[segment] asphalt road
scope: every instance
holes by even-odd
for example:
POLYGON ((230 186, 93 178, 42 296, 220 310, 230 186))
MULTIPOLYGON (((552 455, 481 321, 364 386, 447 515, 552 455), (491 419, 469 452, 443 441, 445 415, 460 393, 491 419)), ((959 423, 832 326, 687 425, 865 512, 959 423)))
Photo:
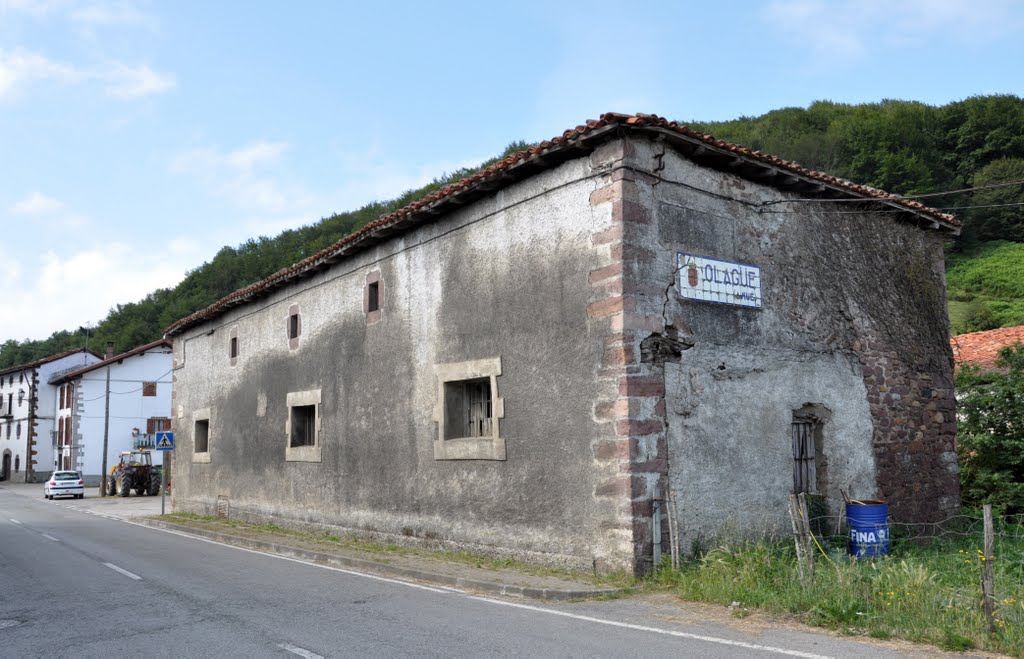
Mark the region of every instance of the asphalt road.
POLYGON ((725 622, 704 620, 662 601, 624 600, 553 605, 482 597, 450 589, 409 583, 262 554, 139 525, 108 516, 75 500, 45 501, 35 498, 0 488, 0 657, 66 656, 109 657, 131 654, 162 657, 354 656, 485 657, 517 656, 608 657, 694 656, 707 657, 766 656, 904 656, 887 647, 785 628, 747 629, 725 622))

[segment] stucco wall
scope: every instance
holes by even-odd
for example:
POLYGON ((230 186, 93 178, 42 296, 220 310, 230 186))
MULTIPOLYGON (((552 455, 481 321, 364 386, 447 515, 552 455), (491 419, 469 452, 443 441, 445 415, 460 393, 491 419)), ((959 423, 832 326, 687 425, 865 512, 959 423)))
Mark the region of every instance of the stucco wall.
POLYGON ((16 482, 25 482, 30 474, 26 467, 27 450, 31 399, 29 395, 31 381, 34 376, 34 369, 29 368, 4 375, 0 387, 0 393, 4 398, 4 412, 11 412, 11 417, 4 420, 0 427, 0 457, 7 451, 10 456, 10 470, 7 478, 16 482), (25 394, 19 398, 19 390, 25 394), (8 398, 11 402, 9 408, 7 403, 8 398))
POLYGON ((599 385, 594 376, 603 352, 601 337, 588 335, 587 306, 591 298, 590 272, 607 263, 607 246, 596 251, 591 236, 609 222, 610 208, 590 205, 590 194, 600 185, 586 157, 547 171, 393 240, 175 338, 175 451, 173 508, 210 514, 223 496, 233 517, 336 527, 386 535, 397 541, 426 541, 589 569, 596 558, 628 555, 628 538, 608 539, 604 527, 620 516, 621 499, 596 496, 591 442, 602 433, 593 415, 599 385), (439 365, 501 358, 496 394, 505 402, 499 430, 508 451, 506 460, 436 460, 434 452, 439 365), (286 402, 289 392, 320 392, 320 462, 286 462, 286 402), (363 312, 366 277, 379 269, 384 305, 378 321, 363 312), (209 409, 210 421, 209 455, 193 455, 194 414, 209 409), (302 330, 293 350, 286 335, 287 316, 297 304, 302 330), (238 337, 240 353, 233 367, 228 354, 231 334, 238 337))
POLYGON ((840 487, 856 498, 887 497, 896 519, 932 519, 955 510, 959 503, 955 458, 952 452, 952 375, 944 294, 942 234, 903 223, 886 213, 849 214, 855 205, 792 203, 759 208, 760 202, 785 198, 779 190, 697 166, 659 144, 636 142, 630 157, 638 171, 635 196, 649 214, 632 228, 633 240, 652 251, 634 265, 638 276, 662 283, 661 294, 639 293, 634 304, 638 314, 659 315, 694 346, 664 365, 669 480, 676 494, 684 549, 703 539, 734 531, 746 534, 782 530, 788 525, 787 498, 793 488, 792 414, 807 403, 823 406, 831 416, 823 426, 828 498, 833 515, 840 510, 840 487), (682 299, 674 286, 677 251, 761 267, 763 307, 759 310, 682 299))
MULTIPOLYGON (((157 417, 171 418, 171 354, 163 348, 125 358, 122 362, 99 368, 74 379, 74 445, 82 448, 76 459, 77 466, 90 486, 98 485, 102 474, 104 429, 106 416, 106 370, 110 369, 110 392, 109 425, 107 429, 107 469, 118 461, 120 452, 133 449, 132 428, 138 428, 145 433, 147 419, 157 417), (156 396, 142 396, 143 382, 157 382, 156 396)), ((153 451, 154 463, 159 464, 162 458, 159 453, 153 451)))
POLYGON ((427 542, 577 567, 643 569, 651 554, 653 504, 668 482, 676 494, 684 545, 734 529, 745 534, 784 529, 787 498, 793 487, 791 425, 795 411, 809 404, 823 411, 824 491, 836 512, 842 488, 854 497, 886 497, 897 519, 933 519, 959 503, 953 442, 952 369, 944 295, 941 234, 901 222, 888 214, 848 214, 852 204, 782 204, 760 213, 760 202, 784 198, 779 190, 695 165, 662 143, 615 138, 587 154, 503 190, 175 336, 175 451, 173 503, 175 510, 211 514, 220 507, 233 517, 312 527, 350 529, 400 542, 427 542), (440 378, 471 363, 499 363, 495 395, 504 403, 500 426, 507 460, 438 460, 435 451, 440 378), (674 287, 677 250, 762 267, 764 308, 746 309, 682 300, 674 287), (288 401, 320 401, 319 447, 286 450, 288 401), (366 281, 380 277, 382 312, 364 313, 366 281), (209 420, 209 452, 194 453, 195 419, 209 420), (300 313, 301 336, 288 340, 288 315, 300 313), (229 358, 231 338, 238 337, 239 356, 229 358))

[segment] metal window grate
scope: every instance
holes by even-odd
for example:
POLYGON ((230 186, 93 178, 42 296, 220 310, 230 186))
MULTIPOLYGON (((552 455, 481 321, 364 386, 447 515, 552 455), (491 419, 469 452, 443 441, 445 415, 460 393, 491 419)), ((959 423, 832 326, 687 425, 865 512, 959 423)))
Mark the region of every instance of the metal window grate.
POLYGON ((467 432, 465 437, 487 437, 492 435, 491 394, 489 380, 480 380, 466 383, 467 432))
POLYGON ((797 421, 792 423, 792 442, 794 462, 794 493, 813 493, 816 489, 815 444, 814 437, 816 424, 812 421, 797 421))
POLYGON ((493 437, 493 419, 491 383, 489 378, 445 382, 445 439, 493 437))

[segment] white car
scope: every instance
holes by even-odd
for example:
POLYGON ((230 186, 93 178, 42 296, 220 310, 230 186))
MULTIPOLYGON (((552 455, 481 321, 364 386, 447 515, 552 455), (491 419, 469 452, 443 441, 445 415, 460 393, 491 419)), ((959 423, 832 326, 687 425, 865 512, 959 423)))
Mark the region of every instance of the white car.
POLYGON ((67 495, 71 495, 78 499, 84 498, 84 484, 81 474, 76 471, 55 471, 47 481, 44 486, 44 497, 51 500, 56 496, 67 495))

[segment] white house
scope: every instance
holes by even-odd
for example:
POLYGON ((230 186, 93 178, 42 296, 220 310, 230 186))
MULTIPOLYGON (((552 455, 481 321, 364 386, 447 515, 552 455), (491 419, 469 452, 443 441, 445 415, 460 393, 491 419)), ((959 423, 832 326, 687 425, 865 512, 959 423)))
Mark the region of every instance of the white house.
POLYGON ((72 371, 67 371, 49 380, 56 394, 51 405, 56 422, 54 466, 64 469, 75 469, 81 471, 88 485, 97 485, 104 470, 104 447, 106 443, 107 468, 116 462, 120 451, 153 447, 153 433, 170 428, 171 404, 171 375, 172 343, 167 340, 160 340, 72 371))
POLYGON ((32 482, 45 480, 50 475, 54 461, 54 448, 51 439, 55 427, 53 410, 55 409, 56 389, 46 384, 56 374, 72 370, 100 361, 99 356, 85 349, 76 349, 0 370, 0 457, 0 480, 32 482))

